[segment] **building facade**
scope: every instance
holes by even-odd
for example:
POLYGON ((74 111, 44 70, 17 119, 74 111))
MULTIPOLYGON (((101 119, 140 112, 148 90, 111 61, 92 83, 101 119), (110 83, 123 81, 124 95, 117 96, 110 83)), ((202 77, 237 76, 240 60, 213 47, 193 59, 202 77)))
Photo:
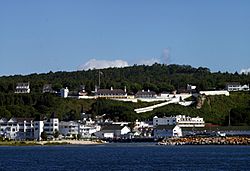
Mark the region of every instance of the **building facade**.
POLYGON ((13 118, 9 119, 3 118, 1 119, 0 120, 0 135, 5 138, 16 140, 34 139, 34 126, 33 119, 31 118, 13 118))
POLYGON ((98 89, 95 93, 95 97, 98 98, 127 98, 126 88, 125 90, 119 89, 113 89, 111 86, 111 89, 98 89))
POLYGON ((249 91, 250 89, 249 90, 249 85, 241 85, 241 84, 237 82, 232 82, 234 83, 227 83, 226 86, 226 90, 229 91, 249 91))
POLYGON ((30 86, 29 82, 25 83, 17 83, 15 91, 15 93, 30 93, 30 86))
POLYGON ((175 116, 159 118, 156 115, 153 119, 153 126, 155 127, 159 125, 179 125, 181 127, 203 127, 205 126, 205 122, 204 122, 203 118, 198 117, 198 116, 193 118, 188 116, 182 115, 179 115, 175 116))

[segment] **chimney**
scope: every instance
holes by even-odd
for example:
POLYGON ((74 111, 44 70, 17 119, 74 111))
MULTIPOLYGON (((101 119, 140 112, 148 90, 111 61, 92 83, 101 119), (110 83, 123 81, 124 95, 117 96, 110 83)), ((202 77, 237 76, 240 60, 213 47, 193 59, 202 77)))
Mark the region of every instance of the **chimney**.
POLYGON ((149 92, 150 92, 149 88, 148 91, 149 92))
POLYGON ((113 87, 111 85, 111 91, 113 91, 113 87))
POLYGON ((124 90, 125 94, 127 92, 126 87, 125 85, 124 90))

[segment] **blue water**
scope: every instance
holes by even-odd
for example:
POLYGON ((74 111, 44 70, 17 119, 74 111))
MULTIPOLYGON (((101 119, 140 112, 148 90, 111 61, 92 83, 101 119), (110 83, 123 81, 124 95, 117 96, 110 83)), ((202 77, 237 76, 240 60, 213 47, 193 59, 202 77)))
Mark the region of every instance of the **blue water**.
POLYGON ((139 144, 115 144, 84 146, 42 146, 20 147, 0 147, 0 170, 43 170, 47 171, 54 170, 68 170, 72 171, 79 170, 157 170, 250 170, 250 146, 157 146, 153 144, 139 144))

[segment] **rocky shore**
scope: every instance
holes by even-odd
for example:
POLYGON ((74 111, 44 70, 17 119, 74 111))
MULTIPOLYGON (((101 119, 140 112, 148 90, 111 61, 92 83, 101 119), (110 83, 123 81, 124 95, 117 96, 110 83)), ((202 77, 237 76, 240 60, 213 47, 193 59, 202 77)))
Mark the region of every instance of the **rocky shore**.
POLYGON ((250 137, 238 137, 234 136, 236 137, 195 137, 177 138, 173 138, 165 139, 157 144, 160 145, 250 145, 250 137))

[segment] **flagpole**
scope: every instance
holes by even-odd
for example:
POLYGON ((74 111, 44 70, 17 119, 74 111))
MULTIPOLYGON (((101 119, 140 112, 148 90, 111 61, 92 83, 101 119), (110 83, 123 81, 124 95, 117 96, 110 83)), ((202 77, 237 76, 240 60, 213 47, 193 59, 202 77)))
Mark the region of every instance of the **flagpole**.
POLYGON ((100 88, 100 69, 99 71, 99 90, 100 88))

